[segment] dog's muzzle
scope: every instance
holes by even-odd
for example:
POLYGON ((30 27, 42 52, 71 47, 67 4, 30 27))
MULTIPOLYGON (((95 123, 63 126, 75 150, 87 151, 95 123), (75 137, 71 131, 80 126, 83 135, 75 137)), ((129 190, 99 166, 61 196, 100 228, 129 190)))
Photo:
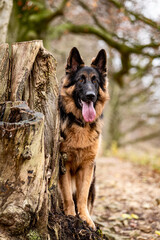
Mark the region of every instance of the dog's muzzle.
POLYGON ((96 94, 92 91, 88 91, 87 90, 86 95, 87 100, 93 101, 96 96, 96 94))

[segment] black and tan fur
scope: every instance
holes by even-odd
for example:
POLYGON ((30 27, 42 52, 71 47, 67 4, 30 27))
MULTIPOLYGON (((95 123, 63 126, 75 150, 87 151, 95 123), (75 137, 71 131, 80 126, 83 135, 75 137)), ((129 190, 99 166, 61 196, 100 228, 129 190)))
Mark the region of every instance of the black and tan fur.
POLYGON ((94 198, 94 186, 95 178, 94 174, 95 170, 95 158, 98 150, 102 121, 102 114, 105 102, 109 98, 106 77, 106 55, 105 50, 102 49, 98 54, 96 58, 92 60, 91 67, 86 67, 77 49, 73 48, 71 51, 67 61, 66 71, 66 75, 64 79, 60 94, 59 103, 61 119, 61 135, 63 139, 60 146, 60 153, 67 153, 66 173, 60 176, 59 183, 63 201, 63 207, 66 215, 76 215, 74 200, 73 202, 72 182, 75 181, 76 189, 76 196, 77 208, 79 216, 89 224, 89 226, 95 229, 95 226, 90 216, 88 208, 92 209, 94 198), (90 102, 93 101, 96 114, 94 121, 90 122, 86 122, 82 114, 81 100, 90 102), (89 87, 94 93, 86 97, 85 94, 88 89, 89 87))

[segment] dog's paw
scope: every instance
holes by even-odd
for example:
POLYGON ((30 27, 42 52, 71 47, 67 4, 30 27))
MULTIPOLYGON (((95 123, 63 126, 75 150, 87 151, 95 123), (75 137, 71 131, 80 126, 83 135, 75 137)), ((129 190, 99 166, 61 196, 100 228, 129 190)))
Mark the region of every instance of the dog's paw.
POLYGON ((96 227, 90 216, 79 214, 81 215, 79 215, 82 220, 87 222, 88 225, 92 228, 94 229, 92 230, 96 230, 96 227))
POLYGON ((67 208, 63 211, 66 213, 64 214, 68 216, 69 215, 76 216, 76 213, 74 208, 67 208))

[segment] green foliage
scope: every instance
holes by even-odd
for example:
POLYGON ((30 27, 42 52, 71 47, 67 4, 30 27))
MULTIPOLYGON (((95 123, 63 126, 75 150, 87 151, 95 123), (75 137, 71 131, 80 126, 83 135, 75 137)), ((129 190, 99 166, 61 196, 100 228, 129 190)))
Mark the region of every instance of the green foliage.
POLYGON ((41 239, 37 231, 33 230, 30 230, 28 234, 27 235, 27 239, 30 240, 41 240, 41 239))
POLYGON ((19 21, 20 19, 21 24, 28 25, 32 27, 33 25, 41 22, 49 16, 51 12, 47 9, 46 10, 44 1, 40 0, 35 1, 35 0, 30 1, 22 0, 17 1, 19 2, 15 1, 14 2, 14 6, 16 7, 18 15, 19 21))
POLYGON ((118 146, 116 141, 113 141, 111 145, 111 146, 110 150, 112 154, 116 156, 118 153, 118 146))
POLYGON ((13 37, 15 41, 24 41, 36 39, 43 39, 44 34, 47 30, 48 25, 45 20, 51 15, 51 11, 46 8, 45 5, 45 1, 43 0, 34 0, 30 1, 24 0, 17 0, 19 1, 14 0, 13 3, 13 10, 12 14, 9 29, 10 27, 11 32, 13 32, 13 29, 17 28, 17 35, 13 37), (14 25, 12 25, 13 23, 14 21, 14 25))
POLYGON ((99 228, 98 227, 97 232, 100 237, 103 237, 103 234, 101 229, 99 228))

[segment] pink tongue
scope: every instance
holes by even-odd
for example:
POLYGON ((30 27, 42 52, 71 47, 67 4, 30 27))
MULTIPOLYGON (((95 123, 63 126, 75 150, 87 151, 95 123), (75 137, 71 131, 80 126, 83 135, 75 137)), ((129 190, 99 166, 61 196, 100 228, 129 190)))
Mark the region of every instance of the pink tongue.
POLYGON ((96 112, 93 105, 93 102, 87 103, 82 101, 82 113, 83 117, 86 122, 93 122, 96 116, 96 112))

